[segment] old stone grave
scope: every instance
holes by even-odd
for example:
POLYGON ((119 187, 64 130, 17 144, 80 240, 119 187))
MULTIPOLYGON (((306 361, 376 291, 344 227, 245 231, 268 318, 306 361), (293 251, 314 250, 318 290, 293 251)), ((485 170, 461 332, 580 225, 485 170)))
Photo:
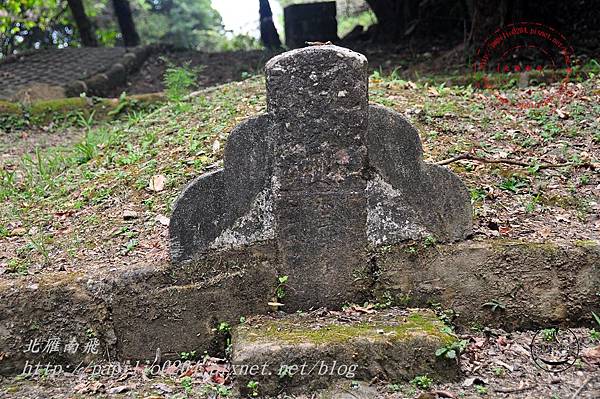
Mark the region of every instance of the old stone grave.
POLYGON ((417 131, 398 113, 382 107, 368 104, 367 59, 362 55, 340 47, 326 45, 294 50, 274 58, 266 64, 268 113, 245 121, 232 132, 225 149, 224 168, 195 179, 184 190, 175 205, 170 227, 171 251, 173 262, 192 263, 210 254, 225 258, 260 247, 268 253, 270 267, 289 278, 285 310, 305 309, 322 306, 337 308, 345 303, 365 301, 369 284, 370 249, 409 240, 418 240, 431 236, 440 241, 462 240, 471 233, 471 209, 469 195, 463 183, 446 168, 423 163, 421 145, 417 131))
MULTIPOLYGON (((192 180, 176 201, 169 228, 172 261, 135 265, 112 272, 59 273, 0 281, 0 354, 0 373, 20 373, 27 361, 72 364, 96 359, 87 354, 26 354, 28 341, 53 337, 87 339, 90 330, 102 349, 97 357, 150 362, 178 358, 181 352, 223 354, 227 339, 218 327, 232 325, 232 364, 254 366, 265 359, 272 359, 273 373, 283 369, 290 391, 300 387, 319 388, 340 378, 349 383, 349 370, 360 380, 385 375, 407 380, 419 372, 446 379, 457 376, 457 364, 435 356, 436 350, 453 344, 454 338, 430 310, 387 309, 379 313, 361 310, 360 315, 341 311, 344 305, 370 303, 381 307, 424 308, 433 302, 453 312, 457 326, 496 326, 508 329, 543 328, 549 325, 591 325, 591 312, 600 313, 597 293, 600 282, 600 248, 594 243, 537 243, 463 239, 471 234, 471 209, 468 191, 458 178, 445 168, 424 163, 418 133, 399 113, 368 103, 367 61, 361 54, 328 44, 291 51, 272 59, 267 65, 267 113, 247 120, 232 131, 225 148, 224 167, 192 180), (337 360, 335 377, 297 374, 303 364, 332 366, 337 360), (425 245, 432 236, 437 245, 425 245)), ((265 391, 277 391, 280 379, 268 374, 255 377, 245 374, 239 381, 260 379, 265 391)))
MULTIPOLYGON (((170 226, 172 261, 185 267, 215 268, 215 259, 232 259, 232 264, 253 265, 258 251, 264 256, 260 267, 273 270, 276 276, 286 276, 280 291, 271 298, 272 304, 287 311, 325 307, 335 310, 348 303, 361 303, 369 299, 372 277, 371 251, 378 247, 431 236, 442 241, 459 241, 471 233, 471 207, 467 189, 456 176, 444 168, 425 164, 417 131, 399 114, 386 108, 368 105, 367 59, 359 54, 331 44, 288 52, 275 58, 266 64, 268 113, 245 121, 231 133, 225 150, 224 168, 195 179, 183 191, 176 203, 170 226)), ((352 338, 339 343, 334 334, 312 343, 310 330, 303 333, 301 325, 314 325, 317 320, 276 320, 268 327, 245 334, 242 326, 234 336, 234 364, 254 364, 268 358, 295 363, 325 356, 327 361, 349 362, 357 352, 362 359, 354 358, 360 379, 369 379, 380 373, 410 378, 423 370, 440 376, 446 370, 455 375, 452 366, 438 364, 434 351, 453 337, 440 333, 442 323, 430 321, 424 325, 411 325, 410 318, 389 316, 377 319, 359 320, 345 330, 352 338), (389 346, 390 357, 404 362, 388 360, 389 370, 373 371, 373 354, 389 346), (270 341, 269 329, 281 331, 286 326, 294 340, 270 341), (380 337, 376 331, 389 331, 403 337, 394 344, 389 336, 380 337), (253 334, 265 342, 256 345, 253 334)), ((277 387, 276 374, 272 369, 267 375, 255 376, 265 386, 277 387)), ((255 274, 251 265, 245 273, 255 274)), ((294 385, 301 384, 302 379, 295 378, 294 385)), ((321 329, 327 332, 332 326, 325 325, 321 329)), ((335 379, 329 375, 320 380, 335 379)))

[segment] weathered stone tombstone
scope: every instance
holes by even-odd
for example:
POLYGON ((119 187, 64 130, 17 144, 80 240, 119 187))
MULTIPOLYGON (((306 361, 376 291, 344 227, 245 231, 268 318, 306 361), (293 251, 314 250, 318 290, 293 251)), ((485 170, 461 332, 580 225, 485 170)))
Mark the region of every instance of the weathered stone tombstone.
POLYGON ((225 259, 232 253, 238 261, 247 253, 266 250, 269 266, 279 275, 289 276, 285 306, 289 310, 322 306, 339 307, 345 303, 363 300, 369 280, 369 249, 432 236, 443 242, 463 239, 471 233, 471 208, 468 192, 458 177, 445 168, 424 163, 418 133, 400 114, 368 103, 367 59, 362 55, 330 44, 294 50, 275 57, 267 63, 267 113, 247 120, 232 132, 225 149, 224 168, 197 178, 188 185, 178 199, 171 219, 170 234, 172 260, 178 264, 201 263, 207 256, 225 259))
POLYGON ((326 2, 295 4, 289 6, 284 9, 284 20, 286 45, 290 48, 304 47, 307 41, 320 41, 322 42, 338 40, 337 31, 336 4, 335 0, 326 2))

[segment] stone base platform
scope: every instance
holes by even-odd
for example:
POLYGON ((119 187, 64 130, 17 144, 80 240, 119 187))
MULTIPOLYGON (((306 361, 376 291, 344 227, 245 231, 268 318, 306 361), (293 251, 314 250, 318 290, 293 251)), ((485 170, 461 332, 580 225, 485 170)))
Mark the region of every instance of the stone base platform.
POLYGON ((299 392, 305 393, 327 388, 339 381, 409 381, 419 375, 426 375, 433 379, 448 381, 457 379, 460 373, 457 360, 435 355, 438 349, 448 347, 458 340, 446 331, 445 326, 431 310, 406 310, 390 309, 378 312, 370 310, 366 313, 317 311, 278 317, 255 317, 234 329, 232 339, 232 368, 236 376, 236 382, 242 393, 251 395, 252 382, 258 383, 257 391, 261 395, 274 396, 282 392, 288 393, 299 392))
MULTIPOLYGON (((205 258, 181 267, 169 263, 117 270, 108 275, 94 272, 50 273, 0 281, 0 373, 20 374, 26 361, 72 364, 97 359, 132 359, 153 361, 159 351, 161 359, 178 358, 180 351, 217 354, 226 347, 217 327, 222 322, 236 325, 242 316, 269 314, 282 271, 270 255, 272 248, 265 246, 236 256, 205 258), (42 352, 50 338, 61 338, 60 352, 42 352), (76 354, 65 353, 62 349, 74 337, 82 347, 76 354), (82 353, 86 343, 98 339, 97 353, 82 353), (30 343, 38 339, 39 353, 27 352, 30 343)), ((385 246, 372 249, 369 267, 355 276, 364 297, 383 306, 414 307, 435 306, 459 315, 455 320, 458 327, 486 326, 513 329, 544 328, 552 325, 571 326, 593 326, 592 311, 600 315, 598 288, 600 284, 600 245, 592 242, 538 244, 489 240, 430 246, 424 244, 385 246)), ((284 297, 282 310, 292 314, 296 309, 284 297)), ((296 283, 291 279, 286 282, 286 291, 291 297, 296 283)))

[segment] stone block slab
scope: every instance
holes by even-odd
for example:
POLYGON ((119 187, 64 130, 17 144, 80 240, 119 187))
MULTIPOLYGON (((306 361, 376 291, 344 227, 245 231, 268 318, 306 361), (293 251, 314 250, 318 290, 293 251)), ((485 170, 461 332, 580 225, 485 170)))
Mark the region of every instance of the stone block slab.
POLYGON ((249 381, 257 381, 260 395, 273 395, 298 392, 307 393, 328 387, 342 380, 369 381, 376 378, 382 381, 408 381, 418 375, 427 375, 435 379, 454 380, 459 376, 459 366, 456 361, 436 356, 436 350, 451 344, 457 339, 444 331, 444 324, 429 310, 404 310, 391 309, 370 314, 350 315, 343 312, 316 311, 311 313, 278 317, 257 317, 235 328, 232 335, 232 367, 236 375, 236 383, 243 392, 249 381))
POLYGON ((480 242, 467 242, 451 245, 439 245, 427 249, 406 246, 388 247, 376 253, 377 278, 374 288, 375 297, 380 301, 391 300, 394 304, 408 306, 428 306, 434 303, 457 314, 456 322, 461 325, 474 327, 491 326, 501 327, 509 330, 531 328, 545 328, 552 325, 575 325, 587 322, 592 323, 591 312, 600 313, 600 246, 594 242, 562 243, 533 243, 497 240, 480 242))

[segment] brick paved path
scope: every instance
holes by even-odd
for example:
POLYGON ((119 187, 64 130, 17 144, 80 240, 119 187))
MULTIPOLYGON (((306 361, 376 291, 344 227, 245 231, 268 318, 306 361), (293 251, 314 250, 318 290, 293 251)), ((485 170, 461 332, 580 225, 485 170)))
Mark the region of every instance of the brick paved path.
POLYGON ((44 49, 25 54, 16 60, 0 63, 0 99, 8 99, 22 87, 34 83, 43 83, 54 85, 63 86, 74 80, 79 80, 107 69, 112 65, 119 61, 127 49, 120 47, 113 48, 76 48, 54 49, 44 49))

